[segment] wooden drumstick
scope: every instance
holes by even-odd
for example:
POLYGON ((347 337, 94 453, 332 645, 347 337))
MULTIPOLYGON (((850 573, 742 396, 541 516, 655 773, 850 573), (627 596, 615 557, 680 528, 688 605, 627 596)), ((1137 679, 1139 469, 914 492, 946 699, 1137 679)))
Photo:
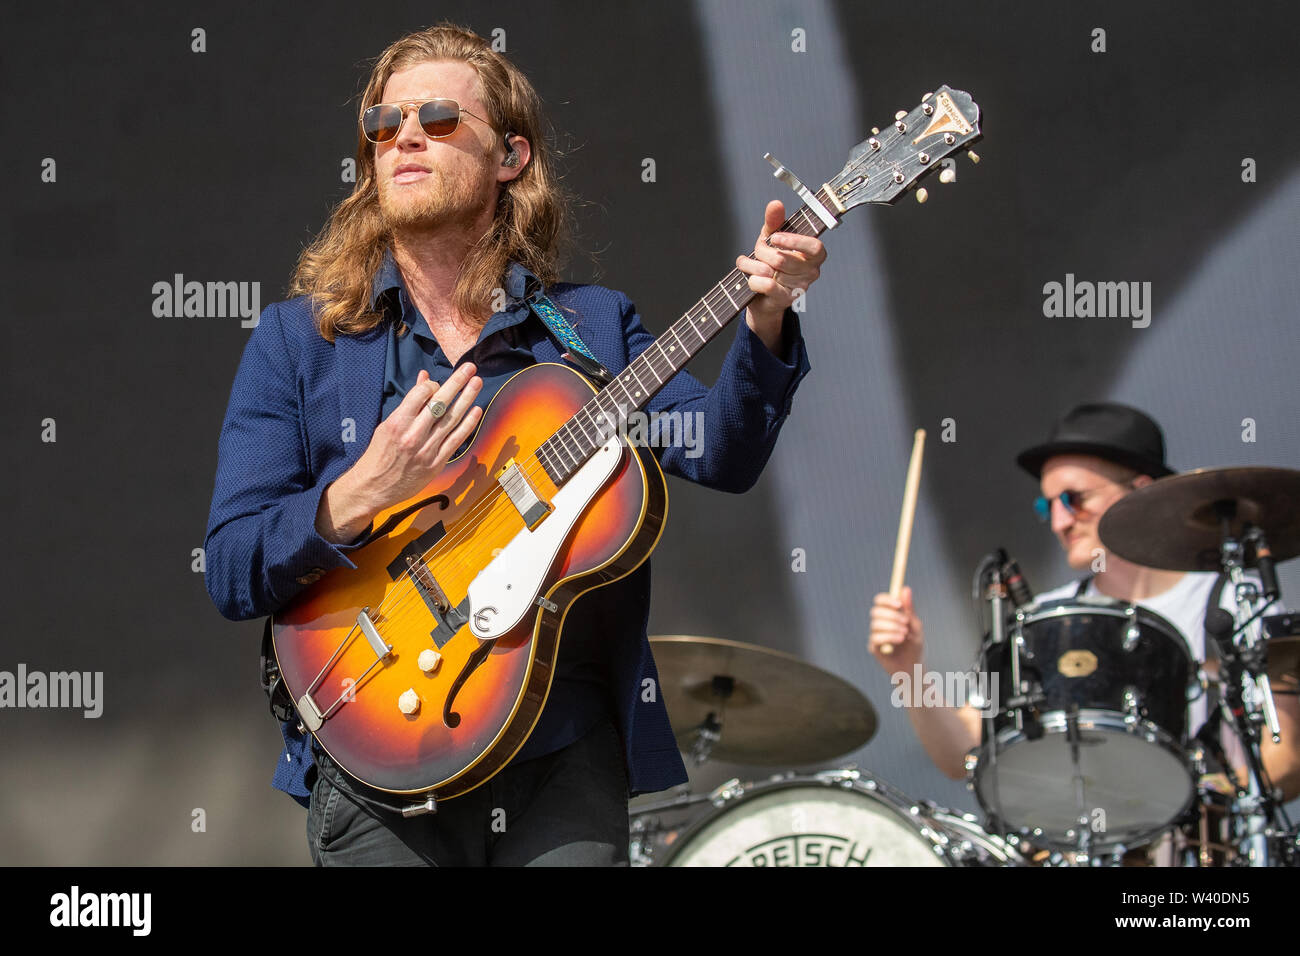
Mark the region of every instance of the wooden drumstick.
MULTIPOLYGON (((912 534, 926 432, 923 428, 915 431, 914 444, 909 465, 897 539, 889 593, 892 598, 897 599, 901 596, 912 534)), ((892 654, 894 646, 890 644, 882 644, 881 653, 885 655, 892 654)))

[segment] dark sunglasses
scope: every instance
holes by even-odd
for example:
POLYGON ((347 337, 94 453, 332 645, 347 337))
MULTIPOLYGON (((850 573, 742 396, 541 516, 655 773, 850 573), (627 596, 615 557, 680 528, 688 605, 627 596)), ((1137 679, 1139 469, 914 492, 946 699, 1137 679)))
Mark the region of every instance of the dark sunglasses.
POLYGON ((1053 499, 1041 495, 1036 497, 1033 502, 1034 510, 1041 521, 1048 521, 1051 517, 1052 502, 1056 499, 1060 501, 1071 515, 1082 509, 1084 493, 1066 490, 1053 499))
MULTIPOLYGON (((1040 520, 1045 522, 1051 520, 1051 508, 1053 500, 1059 500, 1063 505, 1069 514, 1074 515, 1084 509, 1084 503, 1085 499, 1105 489, 1105 486, 1084 491, 1065 490, 1054 498, 1050 498, 1040 495, 1033 500, 1034 509, 1040 520)), ((1121 487, 1133 487, 1136 479, 1125 482, 1114 482, 1121 487)))
POLYGON ((432 138, 444 138, 455 132, 460 123, 461 113, 465 113, 491 126, 487 121, 459 105, 458 101, 445 98, 436 98, 423 101, 416 101, 397 104, 377 104, 366 109, 361 116, 363 133, 370 142, 379 143, 390 141, 396 137, 404 120, 408 108, 418 108, 417 119, 425 133, 432 138))

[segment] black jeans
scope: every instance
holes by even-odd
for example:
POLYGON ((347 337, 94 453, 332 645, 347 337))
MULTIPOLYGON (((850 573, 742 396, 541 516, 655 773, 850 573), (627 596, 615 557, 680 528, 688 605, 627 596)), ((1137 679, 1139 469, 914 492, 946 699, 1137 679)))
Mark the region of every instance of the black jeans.
MULTIPOLYGON (((483 785, 466 794, 439 803, 437 812, 409 818, 368 804, 354 795, 369 790, 345 775, 322 753, 315 757, 330 773, 319 772, 311 794, 306 827, 310 851, 316 866, 419 865, 470 866, 494 865, 593 866, 626 865, 628 860, 628 787, 622 742, 612 720, 605 718, 580 740, 555 753, 507 767, 483 785)), ((369 791, 389 803, 399 804, 401 797, 369 791)))

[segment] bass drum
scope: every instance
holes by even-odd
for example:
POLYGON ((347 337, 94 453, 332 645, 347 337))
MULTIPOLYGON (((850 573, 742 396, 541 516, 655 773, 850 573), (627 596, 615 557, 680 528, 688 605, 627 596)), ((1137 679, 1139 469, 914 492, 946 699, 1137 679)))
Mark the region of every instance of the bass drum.
POLYGON ((1014 859, 1014 850, 975 826, 973 818, 957 816, 926 804, 917 804, 864 771, 851 768, 805 776, 789 774, 758 783, 731 782, 713 793, 716 810, 696 823, 676 843, 664 861, 669 866, 765 867, 770 866, 819 866, 824 867, 1001 865, 1014 859))

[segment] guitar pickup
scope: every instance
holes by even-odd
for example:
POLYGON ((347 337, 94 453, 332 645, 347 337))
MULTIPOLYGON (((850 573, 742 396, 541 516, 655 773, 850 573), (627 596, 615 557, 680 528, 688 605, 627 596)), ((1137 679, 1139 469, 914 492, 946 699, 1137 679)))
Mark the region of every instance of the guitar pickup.
POLYGON ((512 458, 497 476, 498 482, 505 491, 525 523, 526 528, 531 531, 553 510, 553 506, 539 495, 535 487, 519 467, 516 461, 512 458))

